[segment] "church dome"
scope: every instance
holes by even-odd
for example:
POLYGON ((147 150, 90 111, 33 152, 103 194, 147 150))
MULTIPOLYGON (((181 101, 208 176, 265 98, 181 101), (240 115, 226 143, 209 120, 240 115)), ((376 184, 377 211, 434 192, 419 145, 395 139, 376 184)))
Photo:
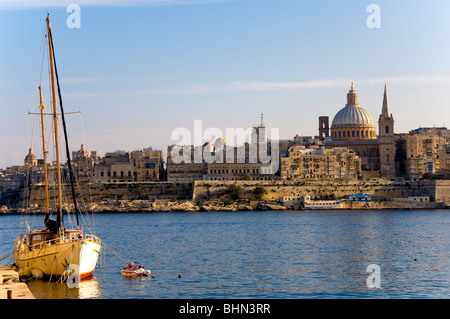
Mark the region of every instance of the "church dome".
POLYGON ((28 153, 24 160, 24 164, 27 166, 36 166, 38 161, 37 162, 37 158, 34 154, 32 148, 30 148, 28 153))
POLYGON ((331 133, 333 140, 348 140, 371 139, 376 138, 376 128, 373 120, 369 112, 367 111, 358 104, 358 95, 355 90, 354 91, 353 82, 351 88, 347 96, 347 103, 335 116, 332 122, 331 129, 331 133))
POLYGON ((351 105, 347 105, 336 114, 334 118, 332 123, 332 127, 342 126, 371 127, 376 127, 371 116, 365 109, 359 106, 351 105))

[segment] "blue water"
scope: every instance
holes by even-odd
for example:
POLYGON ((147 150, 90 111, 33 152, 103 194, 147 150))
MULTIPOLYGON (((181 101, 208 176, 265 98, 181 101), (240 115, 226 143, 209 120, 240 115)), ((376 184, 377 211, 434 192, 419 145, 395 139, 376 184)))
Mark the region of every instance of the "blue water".
MULTIPOLYGON (((103 250, 94 279, 81 283, 80 288, 69 289, 66 285, 31 280, 27 283, 36 298, 131 298, 135 299, 154 298, 253 298, 257 299, 274 298, 450 298, 450 210, 362 211, 241 212, 215 213, 179 213, 107 214, 95 216, 96 233, 110 250, 103 250), (140 263, 152 270, 152 278, 133 279, 121 277, 119 270, 126 264, 116 256, 140 263), (373 263, 380 267, 380 288, 368 288, 366 280, 370 274, 366 268, 373 263)), ((10 251, 18 232, 19 216, 0 216, 0 257, 10 251)))

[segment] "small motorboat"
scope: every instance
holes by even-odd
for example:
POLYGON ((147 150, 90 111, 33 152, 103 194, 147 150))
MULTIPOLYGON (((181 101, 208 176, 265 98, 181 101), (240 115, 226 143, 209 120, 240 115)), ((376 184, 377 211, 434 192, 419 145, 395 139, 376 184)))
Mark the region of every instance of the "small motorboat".
POLYGON ((121 275, 125 277, 134 277, 145 276, 149 276, 151 275, 151 271, 149 269, 145 269, 143 265, 136 265, 132 262, 126 265, 121 271, 121 275))

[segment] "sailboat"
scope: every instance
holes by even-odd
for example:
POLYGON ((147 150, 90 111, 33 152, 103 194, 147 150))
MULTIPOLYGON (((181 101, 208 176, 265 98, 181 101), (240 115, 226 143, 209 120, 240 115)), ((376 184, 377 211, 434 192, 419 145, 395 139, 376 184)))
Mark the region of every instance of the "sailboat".
POLYGON ((53 213, 50 212, 49 195, 49 186, 46 161, 47 154, 44 130, 44 108, 41 89, 39 85, 40 112, 42 135, 43 159, 45 194, 45 214, 43 227, 32 230, 28 229, 25 235, 20 234, 15 241, 14 252, 14 261, 20 276, 34 277, 38 279, 48 279, 82 280, 92 276, 101 250, 102 243, 100 239, 92 234, 85 234, 79 224, 79 210, 76 199, 75 184, 68 145, 66 128, 60 88, 59 83, 50 24, 50 18, 47 14, 46 23, 51 81, 51 98, 53 106, 53 110, 51 114, 53 118, 54 144, 56 159, 57 199, 56 220, 52 220, 53 213), (72 192, 74 212, 76 216, 77 227, 72 229, 66 229, 63 220, 65 211, 62 198, 62 181, 59 149, 58 120, 59 115, 62 120, 66 145, 67 164, 72 192), (60 108, 60 114, 57 110, 56 88, 57 86, 60 108))

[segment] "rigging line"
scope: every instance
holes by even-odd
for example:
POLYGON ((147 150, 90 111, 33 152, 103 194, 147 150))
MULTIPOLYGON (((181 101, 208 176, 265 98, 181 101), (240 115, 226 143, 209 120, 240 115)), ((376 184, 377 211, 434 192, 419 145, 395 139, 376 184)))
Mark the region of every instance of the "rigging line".
POLYGON ((53 55, 53 63, 55 71, 57 82, 58 95, 60 104, 61 114, 63 125, 63 130, 65 138, 67 160, 69 172, 71 183, 71 188, 73 196, 75 212, 76 214, 77 224, 79 227, 78 211, 76 199, 75 187, 74 184, 75 182, 72 169, 72 164, 71 164, 69 147, 67 133, 63 106, 61 92, 59 83, 58 74, 57 68, 52 34, 50 28, 48 28, 49 36, 50 36, 51 44, 53 55))
POLYGON ((0 256, 0 261, 2 261, 7 258, 13 255, 14 254, 14 250, 12 251, 1 257, 0 256))
POLYGON ((102 246, 108 251, 118 258, 127 263, 129 263, 129 261, 128 261, 122 257, 116 252, 110 248, 103 242, 102 241, 102 246))

